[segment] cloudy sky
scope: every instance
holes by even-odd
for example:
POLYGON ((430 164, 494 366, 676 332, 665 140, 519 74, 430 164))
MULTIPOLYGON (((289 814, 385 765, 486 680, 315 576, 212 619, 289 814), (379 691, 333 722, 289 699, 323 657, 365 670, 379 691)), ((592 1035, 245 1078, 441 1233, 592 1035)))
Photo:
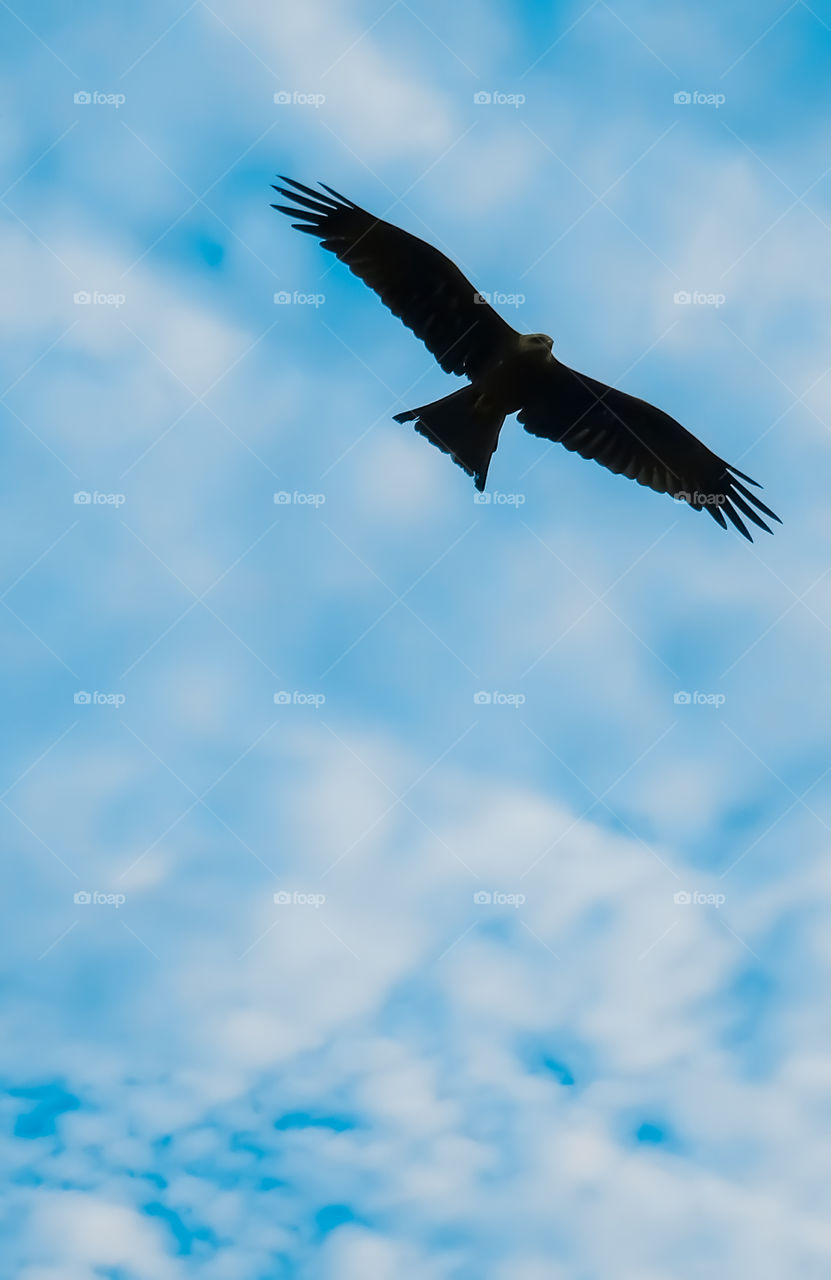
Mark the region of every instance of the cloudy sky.
POLYGON ((20 1280, 483 1280, 685 1280, 829 1275, 830 957, 828 426, 831 409, 831 177, 826 110, 831 17, 818 3, 617 0, 451 6, 432 0, 257 0, 68 6, 2 4, 3 522, 4 810, 3 1176, 10 1186, 2 1249, 20 1280), (351 275, 268 207, 275 173, 328 184, 447 250, 519 329, 552 333, 560 360, 659 404, 762 484, 784 527, 750 545, 707 519, 507 425, 489 476, 491 503, 475 503, 471 480, 391 415, 454 389, 426 352, 351 275))

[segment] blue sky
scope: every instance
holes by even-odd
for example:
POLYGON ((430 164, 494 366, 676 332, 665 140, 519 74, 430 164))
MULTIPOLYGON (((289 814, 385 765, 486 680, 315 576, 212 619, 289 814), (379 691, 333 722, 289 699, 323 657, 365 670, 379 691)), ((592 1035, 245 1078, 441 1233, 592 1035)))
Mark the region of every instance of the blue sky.
POLYGON ((826 108, 831 19, 821 6, 612 3, 448 5, 200 0, 188 6, 4 6, 2 258, 3 560, 5 902, 2 1162, 10 1193, 2 1249, 21 1280, 272 1280, 279 1276, 440 1280, 651 1280, 828 1275, 831 1241, 826 1212, 829 946, 828 655, 831 602, 827 489, 831 195, 826 108), (785 525, 750 546, 708 520, 507 425, 480 505, 469 478, 391 416, 457 385, 353 277, 269 208, 274 174, 324 182, 448 250, 483 291, 516 296, 502 311, 519 329, 552 333, 561 360, 659 404, 758 481, 785 525))

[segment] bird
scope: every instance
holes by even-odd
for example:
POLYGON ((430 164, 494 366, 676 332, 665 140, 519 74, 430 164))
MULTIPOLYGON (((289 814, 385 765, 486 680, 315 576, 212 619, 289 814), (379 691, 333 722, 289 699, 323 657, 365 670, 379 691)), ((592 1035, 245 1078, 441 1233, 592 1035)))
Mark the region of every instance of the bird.
POLYGON ((681 424, 658 407, 570 368, 555 357, 552 337, 542 333, 521 334, 505 321, 451 259, 426 241, 370 213, 320 181, 318 191, 280 174, 272 189, 292 204, 272 204, 272 208, 294 219, 293 228, 313 236, 379 296, 384 305, 422 341, 445 373, 466 376, 469 384, 440 399, 393 416, 398 423, 412 422, 416 430, 453 459, 474 481, 477 491, 482 492, 505 418, 514 414, 530 434, 556 443, 614 472, 707 513, 725 529, 728 521, 752 543, 746 521, 772 534, 763 516, 781 524, 779 517, 747 486, 762 486, 713 452, 681 424))

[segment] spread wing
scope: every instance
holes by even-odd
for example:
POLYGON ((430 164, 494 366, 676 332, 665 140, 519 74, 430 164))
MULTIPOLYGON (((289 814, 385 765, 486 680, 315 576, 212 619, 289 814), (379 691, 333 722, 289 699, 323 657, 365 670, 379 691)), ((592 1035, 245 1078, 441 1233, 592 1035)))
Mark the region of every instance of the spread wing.
POLYGON ((742 481, 759 488, 756 482, 722 460, 674 419, 653 405, 555 363, 530 386, 518 418, 530 433, 563 444, 566 448, 657 491, 667 493, 699 510, 704 509, 723 527, 727 527, 725 516, 748 540, 753 541, 744 520, 772 533, 758 512, 781 524, 778 518, 742 481))
POLYGON ((294 202, 294 206, 272 205, 277 210, 300 220, 292 226, 315 236, 381 298, 384 305, 421 339, 445 372, 478 378, 492 363, 506 343, 516 338, 516 332, 496 313, 452 261, 434 247, 387 222, 383 222, 323 184, 326 196, 285 177, 279 178, 290 187, 274 186, 278 193, 294 202))

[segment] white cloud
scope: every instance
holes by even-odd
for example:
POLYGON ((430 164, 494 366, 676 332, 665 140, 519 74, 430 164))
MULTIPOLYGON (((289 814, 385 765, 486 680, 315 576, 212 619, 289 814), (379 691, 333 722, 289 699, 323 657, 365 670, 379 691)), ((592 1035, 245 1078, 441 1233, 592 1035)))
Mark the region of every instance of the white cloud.
MULTIPOLYGON (((318 0, 303 7, 282 3, 274 13, 252 3, 234 6, 228 13, 229 26, 245 33, 283 78, 274 89, 323 94, 327 102, 319 109, 321 119, 341 137, 362 163, 370 165, 402 155, 402 150, 432 159, 437 152, 449 146, 462 131, 454 106, 437 78, 426 66, 417 70, 384 38, 383 23, 379 31, 371 19, 364 20, 328 0, 318 0)), ((289 116, 299 108, 289 105, 274 108, 289 116)))
POLYGON ((45 1194, 35 1210, 32 1227, 33 1237, 47 1255, 65 1260, 69 1275, 75 1270, 91 1280, 99 1267, 127 1267, 140 1280, 173 1280, 181 1274, 179 1267, 167 1256, 160 1228, 128 1206, 107 1202, 93 1195, 67 1191, 45 1194))

